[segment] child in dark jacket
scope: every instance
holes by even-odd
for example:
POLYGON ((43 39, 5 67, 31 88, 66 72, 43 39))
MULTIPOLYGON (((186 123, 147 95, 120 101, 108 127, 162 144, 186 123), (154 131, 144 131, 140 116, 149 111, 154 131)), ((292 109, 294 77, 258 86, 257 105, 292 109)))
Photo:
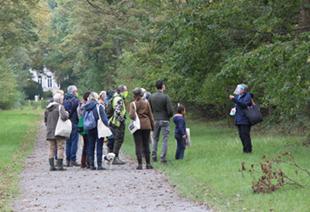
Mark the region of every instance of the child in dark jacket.
POLYGON ((183 159, 184 157, 184 153, 186 146, 187 133, 186 132, 186 125, 184 116, 185 114, 185 108, 183 105, 179 104, 177 108, 177 113, 174 115, 173 120, 175 124, 175 138, 177 142, 177 146, 175 158, 177 160, 183 159))

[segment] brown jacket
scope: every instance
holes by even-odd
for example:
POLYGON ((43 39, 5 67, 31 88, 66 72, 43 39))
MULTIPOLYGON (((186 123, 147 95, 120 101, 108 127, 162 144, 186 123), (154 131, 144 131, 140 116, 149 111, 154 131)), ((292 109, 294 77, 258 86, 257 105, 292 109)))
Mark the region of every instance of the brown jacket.
MULTIPOLYGON (((150 105, 149 105, 148 101, 142 99, 138 99, 140 100, 135 101, 137 113, 140 120, 141 128, 142 129, 146 129, 153 130, 154 128, 154 120, 150 105)), ((129 117, 133 120, 136 118, 134 106, 132 101, 130 104, 129 117)))
MULTIPOLYGON (((44 120, 47 128, 47 140, 55 140, 55 131, 59 116, 59 104, 55 102, 53 102, 49 104, 46 109, 45 114, 44 120)), ((61 115, 61 119, 65 121, 66 120, 69 118, 69 113, 66 111, 65 110, 63 105, 61 105, 60 113, 61 115)))

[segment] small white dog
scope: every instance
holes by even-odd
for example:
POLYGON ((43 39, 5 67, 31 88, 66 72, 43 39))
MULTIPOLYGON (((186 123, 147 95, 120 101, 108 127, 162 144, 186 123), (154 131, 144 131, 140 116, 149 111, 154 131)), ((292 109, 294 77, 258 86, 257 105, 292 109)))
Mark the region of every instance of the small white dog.
POLYGON ((114 160, 115 156, 115 154, 113 153, 108 153, 108 154, 104 156, 104 160, 107 161, 108 166, 109 164, 109 169, 111 169, 113 160, 114 160))

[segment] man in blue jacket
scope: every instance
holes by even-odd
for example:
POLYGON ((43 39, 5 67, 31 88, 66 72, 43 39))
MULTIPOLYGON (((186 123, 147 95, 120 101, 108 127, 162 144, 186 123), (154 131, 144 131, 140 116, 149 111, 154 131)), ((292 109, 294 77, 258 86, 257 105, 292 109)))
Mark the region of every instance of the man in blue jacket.
POLYGON ((69 139, 67 140, 66 145, 66 152, 67 166, 79 166, 79 165, 76 161, 76 155, 78 148, 78 142, 79 138, 78 131, 78 121, 79 121, 77 112, 77 108, 80 102, 78 98, 77 99, 78 92, 78 88, 74 85, 69 85, 67 89, 67 93, 65 96, 64 101, 64 105, 65 109, 69 112, 69 117, 72 123, 72 131, 69 139))
POLYGON ((241 140, 243 147, 243 152, 246 153, 251 153, 252 151, 252 146, 250 134, 251 126, 250 122, 245 113, 245 111, 247 107, 252 105, 252 96, 248 91, 248 86, 244 84, 239 84, 237 87, 235 92, 236 96, 230 95, 229 98, 236 104, 235 123, 238 128, 239 136, 241 140))

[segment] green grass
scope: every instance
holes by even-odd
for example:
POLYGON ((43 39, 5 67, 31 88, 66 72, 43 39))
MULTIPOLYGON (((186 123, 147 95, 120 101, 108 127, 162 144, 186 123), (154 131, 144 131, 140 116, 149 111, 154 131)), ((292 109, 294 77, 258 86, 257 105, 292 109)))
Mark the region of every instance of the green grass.
MULTIPOLYGON (((241 151, 241 143, 238 137, 236 129, 228 128, 215 123, 192 122, 187 124, 191 127, 192 141, 192 146, 185 150, 185 159, 181 161, 174 160, 176 145, 174 138, 174 132, 171 130, 169 143, 168 164, 164 165, 157 163, 152 164, 158 169, 166 174, 171 184, 176 186, 177 190, 181 195, 196 201, 204 202, 216 210, 223 211, 310 211, 310 176, 300 173, 295 176, 293 168, 286 166, 282 167, 285 173, 295 179, 306 185, 303 189, 292 185, 286 185, 275 192, 267 194, 259 194, 253 193, 251 186, 253 178, 248 174, 243 175, 239 171, 241 162, 245 162, 249 165, 253 163, 257 164, 261 161, 263 154, 270 157, 282 152, 288 151, 292 153, 298 163, 303 167, 310 169, 309 156, 310 148, 302 145, 303 137, 272 135, 261 132, 255 132, 255 126, 252 138, 254 152, 251 154, 243 154, 241 151)), ((132 136, 127 132, 124 148, 125 152, 134 157, 134 145, 132 136)))
POLYGON ((40 120, 42 112, 41 110, 33 110, 29 108, 21 110, 0 111, 0 211, 6 211, 10 210, 10 204, 13 197, 17 194, 18 190, 18 177, 22 169, 23 165, 24 159, 30 152, 36 139, 36 135, 38 127, 38 121, 40 120))

